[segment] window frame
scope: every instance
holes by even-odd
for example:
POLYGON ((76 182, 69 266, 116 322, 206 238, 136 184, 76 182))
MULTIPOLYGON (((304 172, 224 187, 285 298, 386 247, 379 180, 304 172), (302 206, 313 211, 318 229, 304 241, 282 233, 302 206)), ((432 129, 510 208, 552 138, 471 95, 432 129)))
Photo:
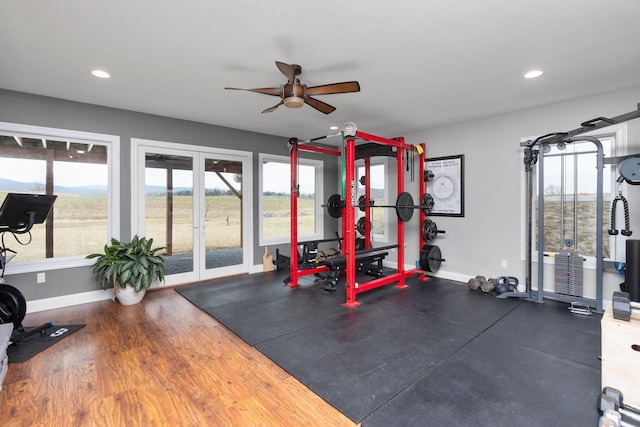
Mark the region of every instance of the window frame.
MULTIPOLYGON (((0 133, 28 138, 65 140, 73 142, 98 144, 106 146, 107 152, 108 186, 108 218, 107 228, 108 234, 107 238, 120 238, 120 196, 119 192, 120 184, 120 136, 104 134, 57 128, 46 127, 6 122, 0 122, 0 133)), ((21 261, 17 258, 6 265, 5 274, 10 275, 41 271, 45 271, 85 266, 90 265, 95 261, 85 259, 86 254, 77 256, 45 258, 36 260, 21 261)))
MULTIPOLYGON (((382 165, 384 169, 383 173, 384 187, 384 192, 382 205, 389 205, 389 190, 390 184, 388 170, 389 170, 388 157, 376 157, 374 158, 370 158, 370 167, 382 165)), ((381 234, 372 233, 371 238, 373 242, 385 243, 389 243, 389 225, 391 216, 387 215, 383 224, 383 233, 381 234)), ((365 164, 364 159, 360 159, 355 162, 356 175, 356 179, 358 179, 358 172, 359 168, 364 168, 365 164)), ((385 210, 383 211, 390 212, 389 210, 385 210)))
MULTIPOLYGON (((599 139, 607 137, 614 137, 614 142, 611 151, 610 157, 621 157, 627 155, 627 123, 619 123, 605 128, 596 130, 582 134, 581 136, 591 136, 599 139)), ((526 258, 526 184, 525 162, 521 162, 521 211, 522 215, 521 238, 522 243, 521 259, 523 262, 526 258)), ((606 261, 616 260, 616 256, 624 247, 625 239, 620 236, 615 236, 608 235, 610 251, 609 257, 603 259, 606 261)), ((535 218, 535 211, 534 213, 531 241, 532 247, 531 257, 533 263, 537 263, 538 257, 538 251, 536 247, 537 241, 535 218)), ((616 182, 618 175, 618 165, 614 163, 610 167, 611 179, 611 186, 610 191, 612 195, 617 194, 617 186, 616 182)), ((584 261, 583 268, 591 270, 596 270, 596 257, 582 254, 584 261)), ((536 163, 532 178, 534 183, 534 190, 532 196, 534 200, 534 206, 538 198, 538 167, 536 163)), ((552 265, 555 264, 555 259, 551 257, 544 257, 544 263, 552 265)), ((626 197, 627 190, 625 185, 621 187, 622 194, 626 197)), ((520 138, 522 143, 537 137, 520 138)), ((603 225, 608 228, 608 223, 603 225)), ((606 193, 606 189, 603 189, 603 193, 606 193)))
MULTIPOLYGON (((286 164, 289 169, 291 164, 290 157, 265 153, 259 153, 258 157, 259 161, 258 210, 259 246, 263 246, 290 243, 291 239, 290 231, 284 236, 265 238, 263 218, 264 218, 263 207, 264 182, 263 167, 266 162, 274 162, 286 164)), ((298 165, 310 166, 315 168, 315 196, 314 200, 315 214, 315 234, 298 235, 298 242, 320 240, 324 238, 323 203, 324 194, 323 177, 324 161, 306 158, 298 158, 298 165)))

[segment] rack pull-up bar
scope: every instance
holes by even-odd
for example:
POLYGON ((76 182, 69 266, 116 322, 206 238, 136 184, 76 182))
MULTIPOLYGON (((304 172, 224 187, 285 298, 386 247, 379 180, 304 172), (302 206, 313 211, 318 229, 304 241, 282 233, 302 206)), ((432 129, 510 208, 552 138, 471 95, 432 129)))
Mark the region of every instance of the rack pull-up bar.
POLYGON ((299 140, 296 138, 291 138, 289 141, 290 145, 292 142, 292 140, 294 140, 299 144, 305 144, 318 141, 321 140, 339 136, 342 136, 342 132, 337 132, 337 133, 326 135, 308 139, 306 140, 299 140))

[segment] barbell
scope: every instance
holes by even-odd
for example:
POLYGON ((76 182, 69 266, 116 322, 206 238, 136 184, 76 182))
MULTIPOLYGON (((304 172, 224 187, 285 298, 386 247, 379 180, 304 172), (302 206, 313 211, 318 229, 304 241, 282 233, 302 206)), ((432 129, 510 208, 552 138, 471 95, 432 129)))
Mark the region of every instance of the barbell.
MULTIPOLYGON (((363 211, 367 208, 394 208, 399 221, 406 222, 410 221, 413 215, 413 210, 418 209, 422 209, 425 214, 429 214, 433 208, 434 200, 432 196, 427 193, 422 196, 421 205, 414 205, 413 197, 407 192, 403 192, 398 195, 395 205, 377 205, 370 201, 368 205, 363 195, 359 198, 357 207, 363 211)), ((342 217, 342 208, 346 206, 339 194, 332 194, 325 205, 330 216, 337 218, 342 217)))

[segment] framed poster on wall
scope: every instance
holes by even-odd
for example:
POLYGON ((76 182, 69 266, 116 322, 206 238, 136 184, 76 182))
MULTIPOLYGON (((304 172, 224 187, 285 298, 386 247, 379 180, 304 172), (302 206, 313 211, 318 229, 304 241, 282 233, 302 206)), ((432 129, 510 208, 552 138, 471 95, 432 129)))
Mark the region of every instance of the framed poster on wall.
POLYGON ((464 217, 464 155, 445 156, 426 160, 426 170, 431 171, 433 178, 426 183, 426 189, 433 197, 435 203, 432 211, 430 215, 441 216, 464 217))

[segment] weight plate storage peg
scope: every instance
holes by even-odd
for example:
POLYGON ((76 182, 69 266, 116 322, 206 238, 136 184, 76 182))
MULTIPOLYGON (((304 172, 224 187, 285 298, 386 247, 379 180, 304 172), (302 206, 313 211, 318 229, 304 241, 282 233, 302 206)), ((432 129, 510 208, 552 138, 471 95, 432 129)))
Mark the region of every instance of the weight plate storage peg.
POLYGON ((340 218, 342 215, 342 209, 344 205, 339 194, 336 193, 331 195, 328 200, 327 205, 327 210, 330 216, 334 218, 340 218))
POLYGON ((438 246, 434 245, 424 245, 420 253, 420 267, 423 271, 436 273, 440 267, 441 263, 445 261, 442 257, 441 252, 438 246))

